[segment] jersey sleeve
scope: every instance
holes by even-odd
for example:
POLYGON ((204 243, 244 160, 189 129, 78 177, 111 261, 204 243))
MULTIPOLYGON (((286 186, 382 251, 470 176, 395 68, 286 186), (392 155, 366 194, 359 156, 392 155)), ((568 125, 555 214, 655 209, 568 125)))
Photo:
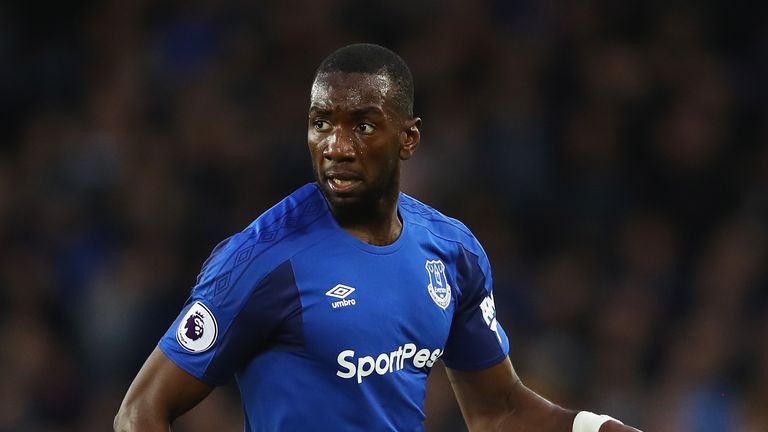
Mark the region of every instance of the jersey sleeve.
POLYGON ((277 339, 289 340, 299 337, 296 333, 301 327, 290 328, 291 318, 300 314, 298 294, 290 261, 285 261, 275 266, 269 266, 260 260, 258 248, 245 232, 232 237, 216 247, 204 265, 190 296, 180 313, 158 344, 167 357, 178 366, 198 379, 211 385, 220 385, 225 383, 255 355, 277 339))
POLYGON ((462 246, 456 264, 456 278, 459 290, 456 307, 443 359, 446 366, 452 369, 470 371, 484 369, 499 363, 505 359, 509 352, 509 340, 497 320, 492 288, 492 280, 489 261, 481 247, 476 243, 476 251, 471 251, 462 246))

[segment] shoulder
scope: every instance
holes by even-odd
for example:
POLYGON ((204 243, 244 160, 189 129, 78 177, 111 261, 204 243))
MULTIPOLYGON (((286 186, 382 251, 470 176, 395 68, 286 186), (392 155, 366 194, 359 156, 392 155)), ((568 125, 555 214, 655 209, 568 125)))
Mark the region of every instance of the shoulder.
POLYGON ((427 232, 432 236, 442 239, 442 240, 455 243, 468 252, 480 256, 486 256, 480 243, 468 227, 463 223, 457 219, 447 216, 428 205, 404 193, 401 193, 400 200, 400 209, 407 213, 409 222, 427 232))
POLYGON ((316 221, 328 211, 321 193, 314 183, 309 183, 298 189, 266 211, 251 223, 243 232, 248 234, 256 243, 278 243, 287 237, 301 230, 316 221))
POLYGON ((454 269, 459 282, 458 293, 463 293, 473 287, 477 288, 479 293, 485 292, 482 288, 492 286, 491 267, 487 256, 479 241, 465 224, 458 220, 445 215, 433 208, 405 194, 401 194, 400 207, 410 223, 421 231, 420 235, 429 237, 429 243, 443 243, 439 247, 445 264, 454 269))
POLYGON ((316 243, 326 232, 321 229, 314 229, 314 224, 323 219, 328 210, 324 203, 322 196, 313 184, 306 184, 263 213, 244 229, 219 243, 204 264, 196 282, 196 289, 212 290, 211 294, 217 294, 244 277, 252 284, 256 283, 303 249, 316 243))

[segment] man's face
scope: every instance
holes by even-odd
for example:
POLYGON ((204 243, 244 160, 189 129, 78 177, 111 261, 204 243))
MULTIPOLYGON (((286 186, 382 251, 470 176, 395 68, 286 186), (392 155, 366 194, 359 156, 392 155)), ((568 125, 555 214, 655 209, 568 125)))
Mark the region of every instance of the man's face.
POLYGON ((410 158, 419 140, 418 128, 420 120, 405 118, 394 101, 394 85, 386 75, 332 72, 319 75, 313 85, 308 120, 308 143, 316 179, 328 202, 336 209, 363 204, 373 203, 388 193, 399 189, 399 174, 400 160, 410 158))

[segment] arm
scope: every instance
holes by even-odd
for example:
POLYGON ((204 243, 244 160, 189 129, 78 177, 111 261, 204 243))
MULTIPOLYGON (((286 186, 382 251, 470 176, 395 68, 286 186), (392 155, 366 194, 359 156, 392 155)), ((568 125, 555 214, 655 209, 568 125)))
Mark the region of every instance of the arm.
MULTIPOLYGON (((507 431, 568 432, 572 431, 574 419, 577 413, 562 408, 551 403, 524 386, 514 370, 508 357, 502 362, 485 370, 470 372, 447 369, 448 376, 455 393, 463 415, 470 431, 507 431)), ((638 432, 638 430, 610 420, 601 426, 599 432, 638 432)))
POLYGON ((114 420, 113 428, 117 432, 140 431, 152 432, 157 431, 168 432, 173 420, 196 405, 210 393, 213 388, 185 372, 168 359, 159 348, 155 348, 135 378, 126 395, 114 420))

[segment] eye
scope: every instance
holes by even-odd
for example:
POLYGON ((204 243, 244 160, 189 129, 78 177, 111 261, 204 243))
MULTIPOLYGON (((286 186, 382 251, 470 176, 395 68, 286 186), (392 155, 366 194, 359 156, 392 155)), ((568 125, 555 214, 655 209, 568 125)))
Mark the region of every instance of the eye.
POLYGON ((362 124, 358 125, 358 129, 361 133, 365 135, 369 135, 373 133, 375 130, 374 126, 368 123, 360 123, 362 124))
POLYGON ((314 120, 313 125, 314 129, 319 132, 325 132, 330 131, 331 127, 330 123, 326 121, 322 120, 314 120))

